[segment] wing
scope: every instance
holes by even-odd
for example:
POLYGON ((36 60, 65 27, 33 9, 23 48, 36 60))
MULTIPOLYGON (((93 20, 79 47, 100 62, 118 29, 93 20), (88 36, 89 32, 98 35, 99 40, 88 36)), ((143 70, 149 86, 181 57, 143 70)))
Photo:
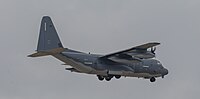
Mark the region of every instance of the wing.
POLYGON ((113 53, 100 57, 100 58, 104 59, 108 58, 106 59, 113 57, 120 59, 125 59, 129 60, 134 59, 134 60, 136 59, 137 61, 139 57, 139 59, 144 58, 151 58, 155 57, 155 56, 154 52, 148 51, 146 50, 149 48, 153 48, 153 47, 158 45, 161 43, 153 42, 152 43, 148 43, 134 47, 132 47, 132 48, 117 52, 113 53))

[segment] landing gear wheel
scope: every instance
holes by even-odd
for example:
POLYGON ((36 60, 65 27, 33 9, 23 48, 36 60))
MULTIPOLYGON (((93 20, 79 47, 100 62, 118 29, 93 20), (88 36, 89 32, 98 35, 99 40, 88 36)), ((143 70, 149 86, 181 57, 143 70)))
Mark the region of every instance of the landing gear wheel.
POLYGON ((151 77, 150 80, 150 82, 155 82, 156 81, 155 77, 151 77))
POLYGON ((113 78, 108 76, 104 78, 107 80, 105 81, 109 81, 113 78))
POLYGON ((97 75, 98 79, 101 81, 105 80, 104 79, 104 77, 99 75, 97 75))
POLYGON ((119 75, 115 75, 115 78, 118 79, 122 76, 119 75))

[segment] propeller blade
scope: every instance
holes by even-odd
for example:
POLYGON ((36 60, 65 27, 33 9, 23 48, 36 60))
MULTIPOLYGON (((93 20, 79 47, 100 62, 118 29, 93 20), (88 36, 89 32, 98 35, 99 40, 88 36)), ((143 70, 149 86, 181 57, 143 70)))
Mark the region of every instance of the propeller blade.
POLYGON ((151 51, 154 55, 155 54, 156 48, 156 47, 153 48, 152 46, 151 51))

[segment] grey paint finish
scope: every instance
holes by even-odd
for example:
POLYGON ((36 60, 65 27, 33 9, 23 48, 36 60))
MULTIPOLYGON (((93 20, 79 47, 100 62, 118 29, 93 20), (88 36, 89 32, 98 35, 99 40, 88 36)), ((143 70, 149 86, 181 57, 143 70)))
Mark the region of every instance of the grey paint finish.
POLYGON ((59 38, 55 28, 49 16, 45 16, 42 18, 38 43, 37 53, 35 53, 31 55, 28 56, 33 57, 38 57, 42 56, 51 55, 58 59, 62 61, 67 65, 69 65, 73 67, 69 69, 65 69, 75 72, 82 73, 93 74, 97 75, 98 79, 101 80, 105 79, 109 82, 113 77, 120 78, 121 76, 130 77, 134 77, 150 79, 151 82, 154 82, 156 77, 160 77, 164 78, 164 76, 168 74, 168 70, 163 67, 161 63, 157 60, 155 59, 151 59, 155 57, 155 53, 153 47, 160 44, 161 43, 149 43, 138 46, 125 50, 110 54, 106 55, 101 55, 89 54, 73 50, 67 48, 63 48, 62 44, 59 38), (125 60, 124 62, 116 61, 116 59, 119 60, 125 60), (151 47, 151 51, 146 50, 151 47))

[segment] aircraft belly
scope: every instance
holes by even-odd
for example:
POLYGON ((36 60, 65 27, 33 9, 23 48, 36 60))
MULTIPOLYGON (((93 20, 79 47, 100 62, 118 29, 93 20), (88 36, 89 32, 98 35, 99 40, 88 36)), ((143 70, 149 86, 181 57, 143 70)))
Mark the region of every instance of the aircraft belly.
POLYGON ((108 74, 113 75, 119 75, 129 77, 141 77, 146 78, 155 77, 159 77, 162 75, 160 74, 156 74, 142 73, 135 73, 131 71, 109 71, 108 74))
POLYGON ((139 77, 148 78, 153 77, 157 77, 162 76, 160 74, 156 74, 142 73, 134 73, 126 76, 135 77, 139 77))

